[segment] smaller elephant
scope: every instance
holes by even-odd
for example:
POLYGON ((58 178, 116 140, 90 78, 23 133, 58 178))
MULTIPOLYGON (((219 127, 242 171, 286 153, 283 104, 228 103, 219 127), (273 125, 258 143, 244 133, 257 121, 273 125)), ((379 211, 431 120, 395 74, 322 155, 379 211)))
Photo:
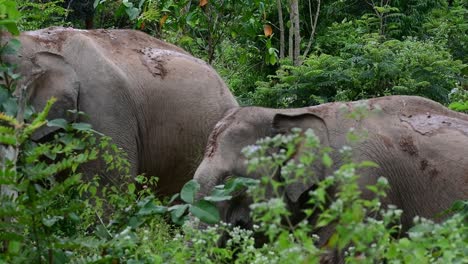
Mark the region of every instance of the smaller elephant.
MULTIPOLYGON (((353 145, 353 162, 370 160, 378 164, 379 168, 367 168, 360 170, 358 183, 362 190, 363 198, 369 199, 374 195, 363 187, 376 183, 380 176, 386 177, 390 186, 387 196, 382 202, 383 206, 392 204, 404 210, 400 220, 405 231, 410 226, 414 217, 418 215, 427 218, 435 218, 437 214, 449 208, 455 200, 468 199, 468 115, 452 111, 433 101, 419 97, 409 96, 391 96, 349 103, 332 103, 297 109, 271 109, 255 107, 246 107, 233 109, 217 124, 210 137, 204 159, 193 177, 201 186, 200 197, 210 194, 215 185, 223 184, 227 179, 236 176, 255 178, 265 175, 257 172, 248 173, 241 149, 256 142, 259 138, 272 137, 279 133, 290 133, 291 128, 297 127, 303 130, 312 128, 323 146, 332 147, 332 158, 336 161, 332 168, 314 167, 314 175, 319 179, 323 179, 343 164, 336 153, 347 143, 346 136, 351 127, 368 132, 365 137, 353 145), (365 104, 372 110, 367 118, 350 119, 348 113, 361 104, 365 104)), ((222 220, 228 223, 250 229, 253 224, 249 214, 249 205, 251 201, 247 194, 243 193, 229 201, 218 203, 222 220)), ((308 191, 314 188, 315 181, 312 179, 304 184, 293 184, 286 186, 282 192, 289 208, 293 208, 291 218, 300 221, 304 195, 308 195, 308 191)), ((321 238, 320 244, 328 240, 332 232, 331 227, 318 233, 321 238)))

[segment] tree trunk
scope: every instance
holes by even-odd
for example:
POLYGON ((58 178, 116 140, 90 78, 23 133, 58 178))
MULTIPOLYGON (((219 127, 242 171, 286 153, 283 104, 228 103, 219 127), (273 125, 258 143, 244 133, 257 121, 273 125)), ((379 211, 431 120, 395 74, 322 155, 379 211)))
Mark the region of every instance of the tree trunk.
POLYGON ((294 0, 290 0, 290 13, 289 11, 290 23, 288 40, 288 57, 291 59, 293 59, 293 51, 294 47, 293 43, 294 33, 294 22, 293 24, 294 19, 292 9, 292 1, 294 0))
POLYGON ((321 0, 315 0, 317 1, 317 5, 315 15, 315 17, 314 18, 312 14, 311 1, 309 0, 309 9, 310 19, 311 29, 311 33, 308 44, 305 51, 304 52, 303 57, 305 58, 310 50, 312 44, 315 36, 318 19, 320 12, 321 4, 321 0))
POLYGON ((294 44, 293 61, 293 65, 297 67, 300 63, 299 57, 300 53, 300 45, 301 41, 300 34, 300 26, 299 11, 298 0, 292 0, 292 4, 291 4, 293 16, 294 20, 292 21, 294 24, 294 44))
POLYGON ((285 42, 284 29, 284 24, 283 20, 282 7, 281 0, 277 0, 278 18, 279 22, 280 36, 280 59, 284 59, 285 42))

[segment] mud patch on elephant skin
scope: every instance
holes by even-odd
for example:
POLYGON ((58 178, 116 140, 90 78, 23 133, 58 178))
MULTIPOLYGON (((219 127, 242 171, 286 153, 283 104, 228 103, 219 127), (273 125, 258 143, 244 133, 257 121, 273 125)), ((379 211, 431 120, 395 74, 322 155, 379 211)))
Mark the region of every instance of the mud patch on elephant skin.
POLYGON ((388 149, 394 148, 394 146, 391 139, 388 137, 384 135, 379 135, 379 136, 384 144, 387 148, 388 149))
POLYGON ((430 179, 433 180, 439 173, 439 172, 436 168, 432 168, 429 172, 430 179))
POLYGON ((461 119, 440 115, 428 113, 423 114, 413 115, 407 115, 401 114, 399 117, 401 122, 408 123, 412 128, 415 131, 422 135, 427 135, 429 136, 440 131, 444 129, 451 129, 456 130, 465 135, 468 136, 468 122, 461 119))
POLYGON ((235 118, 235 114, 242 108, 234 108, 236 109, 231 109, 226 113, 224 118, 216 124, 209 137, 207 147, 206 146, 204 157, 209 158, 213 157, 218 145, 217 140, 220 134, 228 128, 233 122, 235 118))
POLYGON ((163 58, 165 53, 164 50, 158 49, 156 48, 146 47, 144 48, 138 51, 138 52, 143 55, 140 57, 142 62, 147 68, 151 74, 155 77, 161 77, 163 80, 167 73, 167 71, 164 66, 165 62, 163 58))
POLYGON ((408 135, 401 137, 399 143, 401 150, 408 153, 411 156, 416 155, 418 154, 418 150, 414 144, 414 142, 412 136, 408 135))
POLYGON ((424 159, 423 158, 420 162, 420 170, 424 172, 424 175, 430 176, 429 177, 431 181, 435 179, 439 173, 439 170, 432 165, 428 160, 424 159))
POLYGON ((429 164, 427 160, 423 159, 420 161, 420 170, 423 171, 427 168, 429 164))

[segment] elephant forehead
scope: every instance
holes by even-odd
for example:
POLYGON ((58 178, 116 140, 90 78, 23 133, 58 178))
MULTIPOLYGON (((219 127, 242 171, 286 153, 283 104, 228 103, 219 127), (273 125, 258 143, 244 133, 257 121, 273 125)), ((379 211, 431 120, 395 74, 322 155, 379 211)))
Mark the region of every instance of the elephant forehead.
POLYGON ((438 132, 443 129, 452 129, 456 130, 460 132, 466 136, 468 136, 468 122, 460 119, 444 116, 427 113, 425 114, 414 115, 403 116, 405 115, 400 116, 400 120, 407 123, 417 132, 423 135, 430 135, 438 132))

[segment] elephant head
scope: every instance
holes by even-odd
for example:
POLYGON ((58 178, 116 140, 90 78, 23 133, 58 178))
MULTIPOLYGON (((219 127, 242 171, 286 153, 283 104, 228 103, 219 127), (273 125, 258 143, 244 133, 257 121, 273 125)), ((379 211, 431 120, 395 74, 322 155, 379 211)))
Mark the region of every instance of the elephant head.
MULTIPOLYGON (((302 110, 277 110, 253 107, 247 107, 232 111, 219 122, 210 137, 210 141, 204 159, 195 174, 195 178, 201 185, 200 196, 209 195, 215 185, 223 184, 232 177, 244 177, 258 179, 266 175, 271 175, 281 181, 279 173, 260 171, 247 173, 247 165, 241 151, 246 146, 255 144, 257 140, 266 137, 272 137, 278 134, 288 134, 294 126, 303 129, 312 128, 323 146, 329 145, 328 131, 324 120, 315 114, 302 110)), ((218 203, 222 220, 233 225, 251 229, 253 224, 251 220, 249 206, 252 201, 245 192, 235 195, 231 200, 218 203)), ((290 184, 280 191, 284 194, 284 198, 293 213, 293 217, 299 220, 301 213, 301 204, 306 201, 304 195, 315 185, 315 180, 311 178, 303 182, 290 184)), ((315 165, 313 169, 317 174, 318 178, 322 178, 326 169, 322 164, 315 165)), ((276 168, 277 172, 282 168, 276 168)))
MULTIPOLYGON (((22 77, 17 86, 16 94, 20 93, 24 86, 28 92, 28 100, 37 111, 41 111, 51 97, 55 97, 57 100, 52 107, 48 115, 48 119, 63 118, 69 121, 75 121, 76 115, 68 112, 68 110, 74 110, 78 108, 79 86, 78 76, 72 66, 66 62, 62 56, 54 53, 46 52, 36 52, 27 59, 21 59, 19 66, 19 71, 22 77)), ((39 140, 59 129, 58 127, 53 127, 43 126, 32 135, 33 140, 39 140)))

